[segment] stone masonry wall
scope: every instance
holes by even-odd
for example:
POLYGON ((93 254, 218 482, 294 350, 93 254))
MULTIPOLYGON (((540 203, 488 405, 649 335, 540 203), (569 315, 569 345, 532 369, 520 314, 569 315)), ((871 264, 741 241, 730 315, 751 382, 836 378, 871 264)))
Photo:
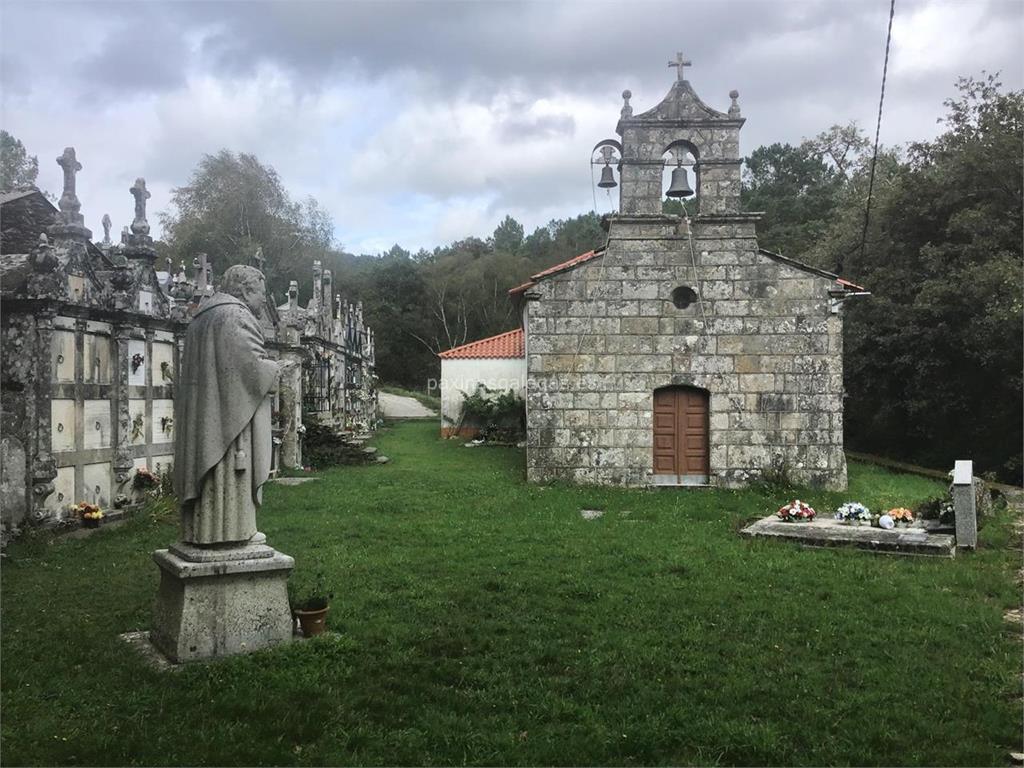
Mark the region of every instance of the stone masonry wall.
POLYGON ((842 331, 840 315, 830 314, 830 280, 759 254, 752 218, 746 217, 710 217, 694 221, 692 244, 703 301, 678 310, 669 297, 677 286, 697 288, 685 224, 669 216, 614 217, 605 256, 541 281, 527 295, 528 436, 527 457, 528 480, 638 486, 649 483, 652 466, 652 413, 654 389, 668 385, 692 385, 710 391, 710 483, 736 487, 759 477, 775 461, 784 460, 798 481, 835 489, 846 488, 842 414, 842 331))

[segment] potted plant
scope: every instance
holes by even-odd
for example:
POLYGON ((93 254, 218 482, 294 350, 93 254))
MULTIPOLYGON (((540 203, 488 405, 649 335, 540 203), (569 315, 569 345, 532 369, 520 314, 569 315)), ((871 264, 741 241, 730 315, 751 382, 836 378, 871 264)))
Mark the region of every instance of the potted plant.
POLYGON ((304 584, 296 585, 289 583, 289 598, 291 605, 293 617, 297 619, 305 637, 310 637, 322 634, 325 630, 326 615, 329 610, 330 604, 333 594, 328 589, 323 571, 319 569, 312 581, 304 584))
POLYGON ((815 518, 816 514, 815 510, 808 504, 799 500, 795 500, 781 507, 776 513, 779 519, 788 522, 810 522, 815 518))

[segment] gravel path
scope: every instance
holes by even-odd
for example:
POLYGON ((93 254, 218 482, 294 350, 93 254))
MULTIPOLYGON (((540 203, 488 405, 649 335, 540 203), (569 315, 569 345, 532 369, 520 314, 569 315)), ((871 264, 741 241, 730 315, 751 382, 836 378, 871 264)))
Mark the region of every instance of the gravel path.
POLYGON ((414 398, 396 395, 380 391, 379 396, 380 406, 386 418, 426 418, 436 416, 436 412, 426 407, 414 398))

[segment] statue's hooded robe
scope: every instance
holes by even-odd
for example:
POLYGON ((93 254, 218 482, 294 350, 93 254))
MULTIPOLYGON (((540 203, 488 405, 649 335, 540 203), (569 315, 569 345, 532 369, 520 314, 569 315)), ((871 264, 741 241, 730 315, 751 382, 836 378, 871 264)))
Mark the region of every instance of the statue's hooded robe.
POLYGON ((265 358, 264 339, 257 319, 245 304, 229 294, 216 293, 203 304, 188 326, 176 387, 174 487, 182 509, 182 541, 200 544, 247 541, 256 532, 255 513, 261 501, 261 487, 270 475, 272 447, 270 394, 278 376, 277 364, 265 358))

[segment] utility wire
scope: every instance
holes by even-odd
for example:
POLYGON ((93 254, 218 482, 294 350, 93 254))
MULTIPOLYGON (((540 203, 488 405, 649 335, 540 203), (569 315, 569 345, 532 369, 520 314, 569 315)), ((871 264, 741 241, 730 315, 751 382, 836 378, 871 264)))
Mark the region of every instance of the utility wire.
MULTIPOLYGON (((860 247, 860 254, 862 262, 865 254, 867 233, 868 231, 877 160, 887 74, 887 70, 891 43, 892 29, 895 7, 895 0, 891 0, 881 86, 875 138, 869 176, 869 184, 860 247)), ((842 273, 844 257, 841 253, 837 263, 837 273, 842 273)))

